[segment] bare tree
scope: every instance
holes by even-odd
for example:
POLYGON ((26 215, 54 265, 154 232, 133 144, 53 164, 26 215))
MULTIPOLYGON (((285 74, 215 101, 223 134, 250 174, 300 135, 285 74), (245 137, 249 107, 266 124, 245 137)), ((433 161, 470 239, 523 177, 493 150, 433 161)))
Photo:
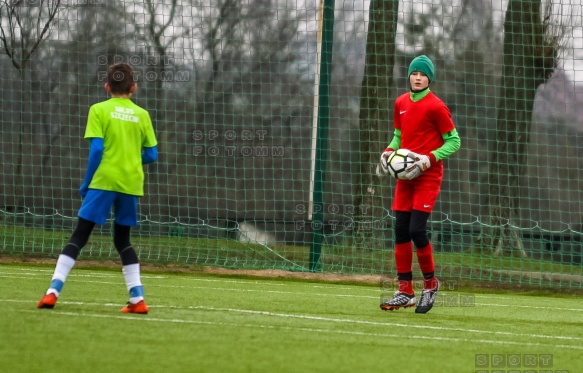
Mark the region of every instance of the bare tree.
MULTIPOLYGON (((360 167, 356 176, 356 188, 354 201, 357 211, 353 235, 355 240, 354 244, 360 247, 374 246, 373 238, 382 238, 383 229, 374 229, 378 224, 382 224, 386 210, 383 202, 388 194, 386 179, 379 178, 375 173, 381 151, 387 144, 391 132, 390 117, 392 110, 392 105, 390 97, 390 88, 392 83, 396 41, 395 43, 399 2, 395 0, 370 1, 370 16, 366 52, 365 71, 362 84, 360 108, 360 125, 359 138, 360 167)), ((378 240, 377 245, 382 245, 382 241, 378 240)))
POLYGON ((126 19, 134 24, 137 34, 143 37, 146 44, 146 59, 153 60, 154 78, 154 88, 152 96, 154 101, 152 110, 153 114, 153 121, 158 133, 160 150, 165 151, 167 135, 167 127, 166 102, 163 87, 164 82, 170 75, 166 75, 172 67, 173 63, 173 58, 169 51, 174 42, 179 38, 188 34, 188 29, 181 30, 173 27, 177 13, 177 0, 172 0, 166 3, 149 0, 143 2, 145 21, 143 24, 136 22, 134 15, 126 14, 126 19))
POLYGON ((18 1, 12 1, 4 0, 0 5, 0 39, 3 48, 7 55, 11 60, 13 65, 19 72, 22 78, 27 65, 32 55, 38 48, 42 42, 48 38, 50 32, 50 28, 60 8, 60 0, 40 0, 37 2, 31 3, 22 0, 18 1))
MULTIPOLYGON (((32 56, 49 36, 53 24, 60 9, 60 0, 42 0, 32 3, 25 1, 9 1, 5 0, 0 3, 0 40, 1 46, 13 65, 18 71, 20 79, 19 120, 18 127, 17 150, 12 153, 16 155, 15 167, 13 171, 15 191, 13 189, 15 209, 19 207, 24 194, 22 190, 16 190, 16 188, 23 188, 23 164, 25 141, 25 133, 24 104, 25 100, 30 100, 31 93, 25 94, 25 72, 32 56)), ((28 141, 32 147, 32 135, 28 135, 28 141)), ((31 104, 31 108, 35 109, 35 105, 31 104)), ((35 133, 32 129, 28 133, 35 133)))
MULTIPOLYGON (((366 47, 367 7, 364 3, 358 5, 351 2, 343 2, 340 9, 336 9, 334 19, 333 60, 329 102, 330 109, 328 147, 330 153, 327 157, 324 203, 328 206, 345 206, 344 209, 325 211, 326 215, 323 220, 348 222, 354 218, 355 212, 353 208, 355 185, 355 180, 352 176, 356 174, 360 168, 359 139, 359 109, 363 78, 366 47)), ((341 239, 346 239, 346 234, 350 235, 351 231, 346 232, 342 231, 333 231, 341 239)))
POLYGON ((496 247, 495 254, 500 254, 503 248, 516 246, 522 256, 526 256, 518 230, 513 228, 519 216, 521 190, 526 172, 527 150, 530 139, 534 101, 537 88, 548 80, 556 69, 562 36, 562 29, 552 28, 551 19, 552 4, 548 3, 544 8, 540 0, 510 0, 506 14, 504 29, 504 63, 502 81, 502 92, 498 106, 496 140, 490 152, 489 192, 488 199, 490 224, 484 227, 480 236, 477 240, 478 247, 496 247))
MULTIPOLYGON (((275 1, 254 1, 247 3, 230 0, 215 1, 211 8, 206 1, 191 0, 192 12, 197 15, 191 25, 189 37, 192 64, 193 78, 185 90, 188 106, 185 110, 183 119, 177 121, 175 131, 169 131, 169 140, 176 136, 173 148, 163 154, 168 164, 168 185, 177 185, 177 190, 169 194, 169 201, 163 205, 179 208, 182 215, 211 214, 215 216, 264 219, 282 218, 285 213, 291 218, 294 207, 283 207, 284 200, 290 204, 305 200, 297 196, 306 187, 297 185, 306 178, 299 175, 304 155, 297 144, 304 145, 303 137, 290 133, 300 127, 299 123, 310 116, 305 112, 310 102, 307 94, 312 83, 306 80, 302 55, 298 50, 302 42, 298 23, 305 19, 305 10, 283 7, 275 1), (285 147, 285 154, 270 156, 241 155, 241 148, 272 147, 285 147), (186 195, 192 198, 188 203, 178 197, 186 195), (193 138, 194 131, 201 134, 201 138, 193 138), (263 131, 264 137, 258 137, 256 131, 263 131), (219 153, 210 155, 206 151, 210 149, 219 153), (236 136, 225 140, 225 134, 236 136), (200 147, 202 153, 192 154, 200 147), (292 183, 297 186, 286 189, 292 183), (219 136, 208 135, 211 131, 219 136), (297 147, 298 154, 292 154, 297 147)), ((302 134, 309 133, 300 128, 302 134)))

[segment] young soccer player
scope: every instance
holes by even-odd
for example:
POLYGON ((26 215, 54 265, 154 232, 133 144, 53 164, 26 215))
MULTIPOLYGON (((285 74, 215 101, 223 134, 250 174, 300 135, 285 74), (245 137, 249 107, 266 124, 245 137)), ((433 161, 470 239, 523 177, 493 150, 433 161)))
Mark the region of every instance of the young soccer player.
POLYGON ((113 205, 115 218, 113 243, 120 256, 123 267, 123 273, 129 294, 129 303, 121 311, 125 313, 148 314, 148 307, 145 302, 138 257, 130 241, 130 229, 137 224, 137 214, 138 198, 143 195, 144 176, 143 165, 155 162, 157 158, 157 142, 149 114, 147 111, 133 103, 130 98, 137 88, 131 66, 122 62, 109 66, 105 88, 112 98, 90 107, 85 136, 90 142, 90 147, 87 171, 80 191, 83 201, 78 214, 78 222, 75 230, 59 256, 49 289, 38 304, 38 308, 54 308, 66 280, 81 250, 87 242, 95 224, 104 225, 113 205))
POLYGON ((442 160, 448 157, 460 148, 460 138, 453 123, 449 109, 439 98, 430 91, 429 85, 434 79, 434 65, 427 56, 422 55, 413 59, 407 71, 411 90, 397 98, 394 107, 394 137, 381 156, 380 166, 384 174, 388 172, 387 159, 393 151, 401 148, 408 149, 416 162, 406 170, 406 180, 397 180, 392 207, 395 212, 395 258, 399 287, 390 300, 381 303, 380 308, 384 310, 394 310, 416 306, 415 313, 427 313, 433 306, 439 287, 439 282, 434 275, 434 262, 432 246, 427 235, 427 222, 440 191, 444 169, 442 160), (416 248, 416 255, 424 280, 422 295, 418 304, 414 292, 412 278, 413 242, 416 248))

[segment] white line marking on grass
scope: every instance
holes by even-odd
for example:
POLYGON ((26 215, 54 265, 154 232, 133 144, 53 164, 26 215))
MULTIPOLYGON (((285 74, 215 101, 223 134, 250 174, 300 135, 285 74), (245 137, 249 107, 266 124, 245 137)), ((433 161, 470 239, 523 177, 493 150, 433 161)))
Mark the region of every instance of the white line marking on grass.
POLYGON ((297 282, 296 279, 274 278, 262 281, 260 280, 249 280, 245 279, 229 280, 221 278, 213 279, 207 279, 192 277, 188 277, 187 280, 192 281, 212 282, 239 283, 262 285, 288 286, 291 282, 295 285, 303 286, 313 288, 336 289, 352 290, 361 289, 366 289, 366 286, 350 286, 343 284, 332 284, 328 285, 324 284, 319 284, 309 283, 310 279, 301 279, 297 282))
MULTIPOLYGON (((232 291, 261 292, 277 294, 299 294, 319 296, 348 297, 355 297, 369 299, 378 299, 381 294, 373 296, 346 294, 314 293, 305 293, 285 291, 226 288, 194 287, 198 289, 204 289, 224 291, 232 291)), ((209 278, 183 277, 183 280, 203 282, 232 283, 246 285, 250 284, 264 286, 286 286, 289 284, 278 281, 278 279, 265 281, 240 279, 233 280, 221 278, 209 278)), ((480 305, 498 307, 510 307, 540 309, 546 309, 554 311, 583 312, 583 308, 546 307, 542 306, 516 305, 483 303, 474 303, 480 305)), ((312 288, 321 288, 335 290, 341 289, 346 290, 369 290, 365 287, 340 285, 331 284, 329 285, 316 285, 299 281, 293 285, 300 285, 312 288)), ((517 300, 516 295, 489 295, 468 293, 462 292, 460 293, 447 291, 442 294, 456 294, 473 295, 477 298, 509 300, 513 301, 517 300)), ((119 274, 115 273, 92 272, 88 274, 71 273, 70 278, 98 277, 107 278, 121 278, 121 271, 119 274)), ((25 275, 35 276, 37 272, 53 272, 53 270, 49 270, 25 268, 9 268, 13 270, 26 271, 25 275)), ((147 275, 142 274, 142 279, 167 279, 171 276, 153 275, 147 275)), ((189 286, 178 285, 172 286, 166 285, 148 284, 148 286, 155 286, 181 288, 194 288, 189 286)), ((26 277, 16 277, 12 273, 0 271, 0 277, 21 278, 26 277)), ((88 281, 81 281, 79 282, 113 284, 110 282, 88 281)), ((557 302, 553 299, 546 299, 543 297, 538 297, 540 301, 557 302)), ((18 273, 19 276, 24 273, 18 273)))
MULTIPOLYGON (((84 274, 79 272, 78 268, 75 273, 71 273, 70 276, 71 278, 78 277, 95 277, 99 278, 101 277, 105 278, 114 277, 122 277, 121 265, 118 273, 96 272, 92 272, 88 274, 84 274)), ((46 271, 41 271, 29 270, 25 272, 16 272, 12 273, 10 272, 0 271, 0 277, 8 277, 25 275, 30 276, 35 276, 40 278, 39 274, 43 274, 43 278, 45 273, 53 274, 54 270, 46 271)), ((154 279, 165 279, 170 278, 167 276, 155 275, 141 274, 141 278, 154 279)))
POLYGON ((28 267, 26 268, 21 268, 9 266, 4 267, 0 264, 0 273, 4 273, 4 274, 13 272, 26 272, 32 274, 46 273, 50 273, 54 272, 54 269, 45 269, 28 267))
MULTIPOLYGON (((239 284, 245 284, 271 286, 273 285, 278 286, 287 286, 289 282, 286 278, 278 278, 268 279, 264 281, 260 280, 251 280, 241 279, 231 280, 223 278, 211 278, 189 277, 184 276, 184 279, 189 281, 210 282, 221 282, 239 284)), ((315 285, 312 283, 307 283, 307 279, 306 282, 299 281, 295 281, 294 284, 307 287, 315 288, 336 289, 359 290, 366 287, 355 285, 354 286, 343 284, 320 285, 315 285)), ((38 274, 35 272, 43 272, 41 273, 49 272, 51 273, 55 270, 43 269, 19 268, 9 268, 12 270, 16 270, 30 272, 30 274, 38 274)), ((158 278, 156 279, 171 278, 168 276, 141 274, 142 278, 158 278)), ((73 273, 70 276, 88 277, 92 277, 93 274, 84 275, 73 273)), ((100 273, 101 277, 112 276, 117 276, 114 274, 103 274, 99 272, 92 272, 95 273, 100 273)), ((0 273, 9 275, 12 273, 0 271, 0 273)))
MULTIPOLYGON (((271 316, 286 318, 292 318, 340 323, 382 326, 401 327, 408 328, 463 332, 479 334, 486 334, 503 335, 521 337, 529 337, 550 339, 571 340, 582 340, 583 338, 578 337, 536 334, 517 333, 501 331, 495 331, 474 329, 456 328, 426 325, 417 325, 389 322, 380 322, 354 319, 338 318, 332 318, 314 315, 278 313, 276 312, 240 309, 228 308, 221 308, 206 306, 187 306, 183 307, 179 306, 149 305, 153 309, 162 309, 166 308, 171 309, 184 309, 201 310, 225 312, 234 312, 238 313, 271 316)), ((88 306, 99 306, 118 307, 121 305, 108 303, 108 304, 80 302, 60 301, 59 304, 66 304, 88 306)), ((28 300, 4 300, 0 299, 0 302, 23 303, 33 303, 28 300)))
POLYGON ((475 305, 485 306, 502 307, 522 308, 533 309, 542 309, 552 311, 561 310, 566 311, 570 311, 583 312, 583 309, 575 308, 560 308, 548 306, 541 306, 523 305, 519 305, 511 304, 513 305, 503 304, 480 303, 478 303, 476 301, 475 305))
POLYGON ((523 298, 539 298, 544 301, 553 302, 558 299, 563 300, 576 301, 580 300, 579 296, 575 296, 575 295, 570 298, 566 296, 545 296, 544 294, 536 295, 516 293, 509 295, 502 295, 504 294, 494 295, 495 294, 488 295, 481 293, 474 293, 476 298, 490 299, 505 300, 516 300, 517 296, 523 298))
POLYGON ((165 288, 176 288, 199 289, 203 289, 223 291, 247 292, 252 293, 266 293, 270 294, 293 295, 314 296, 345 297, 364 298, 369 299, 379 299, 380 294, 377 296, 355 295, 353 294, 341 294, 321 293, 299 292, 275 290, 248 289, 240 288, 229 288, 211 287, 201 286, 165 285, 154 285, 148 284, 148 286, 159 286, 165 288))
MULTIPOLYGON (((288 295, 314 296, 323 297, 330 297, 372 299, 379 299, 381 294, 374 296, 350 294, 314 293, 293 291, 271 290, 256 289, 234 288, 209 287, 203 286, 171 285, 157 284, 147 284, 148 287, 173 288, 202 289, 207 290, 237 292, 258 293, 288 295)), ((475 305, 497 307, 506 307, 547 310, 555 312, 557 311, 574 312, 583 312, 583 308, 570 308, 551 306, 540 306, 528 305, 504 304, 482 303, 476 302, 475 305)), ((70 277, 79 283, 105 284, 110 285, 117 285, 121 283, 119 282, 81 280, 77 278, 97 277, 89 275, 71 275, 70 277)), ((10 276, 0 275, 0 278, 16 278, 27 279, 30 277, 10 276)), ((105 278, 121 278, 121 275, 101 276, 105 278)), ((453 293, 445 292, 442 294, 456 294, 471 295, 471 293, 453 293)), ((149 277, 142 276, 142 278, 148 279, 149 277)), ((151 278, 165 278, 163 277, 150 277, 151 278)))
MULTIPOLYGON (((225 288, 201 286, 175 285, 154 284, 147 284, 148 287, 176 288, 199 289, 203 289, 221 291, 250 292, 289 295, 321 296, 340 297, 351 297, 371 299, 379 299, 379 296, 372 296, 348 294, 315 293, 295 291, 266 290, 258 289, 232 288, 225 288)), ((71 279, 78 283, 109 284, 118 284, 118 282, 99 281, 81 280, 79 278, 91 277, 114 278, 119 278, 123 280, 121 271, 119 275, 104 276, 78 275, 71 274, 68 280, 71 281, 71 279)), ((32 277, 24 277, 12 275, 0 275, 0 278, 17 278, 28 279, 32 277)), ((142 279, 153 279, 166 278, 163 277, 141 276, 142 279)), ((248 285, 240 282, 231 281, 243 285, 248 285)), ((40 278, 34 278, 35 280, 40 278)))
MULTIPOLYGON (((21 276, 20 274, 18 275, 0 275, 0 278, 20 279, 26 279, 30 280, 32 278, 29 276, 21 276)), ((40 277, 36 277, 35 280, 41 280, 40 277)))
POLYGON ((273 316, 287 318, 294 318, 344 323, 362 324, 380 326, 390 326, 410 328, 425 329, 448 331, 502 335, 528 337, 571 340, 582 340, 582 338, 576 337, 549 335, 536 334, 516 333, 500 331, 493 331, 473 329, 454 328, 426 325, 415 325, 398 323, 369 321, 363 320, 331 318, 311 315, 277 313, 268 311, 246 310, 242 309, 222 308, 203 306, 190 306, 189 309, 197 309, 213 311, 222 311, 273 316))
MULTIPOLYGON (((219 291, 229 291, 257 293, 263 293, 287 295, 297 295, 327 297, 350 297, 368 299, 379 299, 380 293, 375 296, 348 294, 314 293, 305 292, 253 289, 209 287, 200 286, 196 287, 185 285, 177 285, 147 284, 148 287, 152 287, 200 289, 205 289, 219 291)), ((507 307, 548 310, 550 311, 583 312, 583 308, 547 306, 521 305, 511 304, 477 303, 476 301, 475 305, 497 307, 507 307)), ((274 285, 283 286, 288 284, 278 283, 267 281, 263 282, 252 280, 203 279, 186 277, 183 279, 203 282, 234 283, 244 285, 252 284, 257 285, 274 285)), ((20 273, 13 273, 0 271, 0 278, 12 278, 27 279, 30 277, 20 277, 23 275, 37 276, 39 272, 53 272, 53 270, 39 270, 27 268, 22 268, 20 273)), ((75 279, 91 277, 104 278, 116 278, 121 279, 122 273, 114 273, 92 272, 88 274, 71 273, 70 278, 75 279)), ((486 298, 508 300, 516 301, 516 296, 495 296, 476 294, 476 298, 486 298)), ((336 290, 340 288, 353 290, 360 289, 359 287, 350 287, 333 285, 327 286, 314 285, 309 287, 318 288, 327 288, 336 290)), ((77 282, 99 284, 117 285, 119 282, 76 280, 77 282)), ((170 276, 142 275, 142 279, 166 279, 170 276)), ((472 293, 455 293, 445 292, 442 294, 457 294, 472 295, 472 293)), ((541 301, 557 301, 542 298, 541 301)), ((294 282, 294 284, 301 284, 301 282, 294 282)))
MULTIPOLYGON (((178 319, 174 318, 170 319, 157 318, 149 316, 135 315, 113 315, 91 314, 50 310, 47 313, 58 315, 80 317, 90 317, 108 319, 148 321, 152 322, 203 325, 234 328, 241 327, 259 329, 286 330, 291 331, 300 331, 312 333, 326 333, 379 338, 378 337, 401 339, 413 339, 462 343, 480 343, 500 345, 510 345, 540 347, 547 347, 565 349, 583 350, 583 346, 569 345, 561 345, 527 342, 505 341, 482 339, 453 338, 449 337, 423 336, 406 334, 384 333, 375 333, 355 331, 348 331, 333 329, 312 328, 283 326, 259 324, 237 323, 231 323, 178 319)), ((33 313, 38 311, 27 310, 26 313, 33 313)))

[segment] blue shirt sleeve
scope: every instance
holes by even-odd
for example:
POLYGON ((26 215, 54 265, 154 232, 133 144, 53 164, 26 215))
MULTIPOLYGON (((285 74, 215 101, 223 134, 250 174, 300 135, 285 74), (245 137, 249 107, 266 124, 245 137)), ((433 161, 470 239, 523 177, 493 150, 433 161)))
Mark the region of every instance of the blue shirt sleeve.
POLYGON ((157 146, 152 146, 154 147, 147 147, 143 148, 142 155, 142 164, 149 164, 155 162, 157 159, 157 146))
POLYGON ((92 179, 102 159, 104 148, 104 143, 103 138, 91 138, 90 143, 90 150, 89 155, 88 164, 85 176, 84 181, 80 189, 80 193, 82 197, 85 197, 89 188, 92 179))

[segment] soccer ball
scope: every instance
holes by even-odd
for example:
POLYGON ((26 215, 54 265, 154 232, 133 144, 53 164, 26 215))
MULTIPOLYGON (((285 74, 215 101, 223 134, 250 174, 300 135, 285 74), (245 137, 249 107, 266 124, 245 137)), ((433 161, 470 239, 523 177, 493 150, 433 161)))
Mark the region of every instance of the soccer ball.
POLYGON ((388 171, 390 175, 397 179, 405 179, 405 170, 415 163, 415 159, 409 156, 410 151, 407 149, 398 149, 390 155, 387 161, 388 165, 388 171))

